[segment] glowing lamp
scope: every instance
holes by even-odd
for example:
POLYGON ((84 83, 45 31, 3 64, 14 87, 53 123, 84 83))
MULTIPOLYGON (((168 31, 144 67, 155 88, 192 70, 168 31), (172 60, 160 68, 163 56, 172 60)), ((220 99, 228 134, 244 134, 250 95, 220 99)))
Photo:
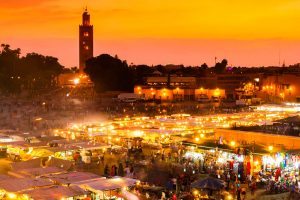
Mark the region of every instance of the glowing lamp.
POLYGON ((8 198, 11 199, 16 199, 17 195, 14 193, 7 193, 8 198))
POLYGON ((220 91, 217 87, 217 89, 215 89, 214 94, 214 96, 220 96, 220 91))
POLYGON ((269 146, 268 149, 270 151, 274 150, 273 149, 273 146, 269 146))
POLYGON ((80 83, 80 79, 78 78, 77 78, 73 80, 74 84, 77 85, 80 83))
POLYGON ((231 146, 235 146, 235 141, 231 141, 230 144, 231 146))

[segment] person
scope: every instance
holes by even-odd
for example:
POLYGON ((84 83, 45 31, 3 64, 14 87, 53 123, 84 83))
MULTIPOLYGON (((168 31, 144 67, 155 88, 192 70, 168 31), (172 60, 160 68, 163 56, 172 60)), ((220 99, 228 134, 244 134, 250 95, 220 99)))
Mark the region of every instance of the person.
POLYGON ((80 156, 79 152, 76 152, 73 156, 73 158, 76 164, 78 164, 79 156, 80 156))
POLYGON ((239 187, 237 190, 237 200, 241 200, 241 189, 239 187))
POLYGON ((114 167, 114 176, 118 176, 118 168, 115 164, 114 167))
POLYGON ((134 169, 132 165, 130 168, 131 177, 132 176, 133 178, 134 173, 134 169))
POLYGON ((124 169, 126 176, 126 177, 130 177, 130 169, 127 165, 125 169, 124 169))
POLYGON ((101 158, 101 161, 103 165, 105 160, 105 155, 103 154, 101 158))
POLYGON ((162 200, 166 200, 166 196, 165 192, 162 192, 161 199, 162 200))
POLYGON ((253 180, 251 186, 251 194, 254 195, 256 187, 256 183, 255 180, 253 180))
POLYGON ((227 188, 225 189, 229 190, 230 188, 230 174, 228 171, 226 178, 227 185, 226 186, 227 188))
POLYGON ((109 174, 109 169, 108 165, 105 165, 104 172, 104 176, 108 176, 109 174))
POLYGON ((147 191, 145 197, 146 195, 146 199, 150 199, 150 196, 148 192, 147 191))
POLYGON ((112 165, 111 169, 110 174, 111 177, 115 176, 115 165, 112 165))
POLYGON ((248 187, 250 187, 252 182, 252 178, 250 174, 249 175, 248 173, 247 178, 248 187))
POLYGON ((177 198, 176 194, 173 194, 172 196, 172 200, 177 200, 177 198))
POLYGON ((123 178, 124 174, 124 170, 123 165, 120 161, 119 165, 118 172, 117 170, 118 176, 122 176, 123 178))
POLYGON ((242 187, 244 188, 241 188, 242 199, 245 200, 246 198, 246 188, 242 187))
POLYGON ((152 155, 151 159, 151 163, 154 164, 155 163, 155 159, 153 155, 152 155))

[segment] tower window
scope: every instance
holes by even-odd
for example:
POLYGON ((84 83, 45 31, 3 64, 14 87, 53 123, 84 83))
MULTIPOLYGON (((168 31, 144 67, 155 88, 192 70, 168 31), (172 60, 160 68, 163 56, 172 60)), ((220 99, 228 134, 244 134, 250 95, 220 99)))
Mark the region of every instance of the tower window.
POLYGON ((89 33, 88 32, 84 32, 84 36, 87 37, 89 36, 89 33))
POLYGON ((83 24, 85 25, 89 25, 89 21, 88 20, 84 20, 83 24))
POLYGON ((89 48, 88 44, 87 46, 86 44, 85 49, 88 50, 89 48))

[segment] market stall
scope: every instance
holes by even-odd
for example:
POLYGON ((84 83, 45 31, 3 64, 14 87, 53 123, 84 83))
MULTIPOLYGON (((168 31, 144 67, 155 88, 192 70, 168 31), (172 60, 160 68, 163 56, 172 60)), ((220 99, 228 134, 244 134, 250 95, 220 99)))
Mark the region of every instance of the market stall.
POLYGON ((115 178, 105 179, 98 179, 82 182, 84 183, 79 183, 79 186, 84 189, 88 191, 92 192, 92 198, 96 200, 113 199, 118 197, 121 199, 125 199, 124 197, 122 198, 122 190, 127 190, 134 186, 139 181, 135 179, 134 179, 119 177, 113 177, 115 178))

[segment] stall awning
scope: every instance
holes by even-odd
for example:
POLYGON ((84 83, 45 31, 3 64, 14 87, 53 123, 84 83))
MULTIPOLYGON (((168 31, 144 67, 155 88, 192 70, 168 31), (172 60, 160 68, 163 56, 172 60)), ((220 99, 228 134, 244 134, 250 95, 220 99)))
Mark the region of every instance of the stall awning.
POLYGON ((117 178, 105 179, 92 180, 89 182, 85 182, 79 186, 90 191, 95 192, 112 190, 121 189, 125 187, 130 187, 135 185, 138 180, 134 179, 119 177, 115 177, 117 178))
POLYGON ((36 158, 38 159, 27 160, 29 161, 17 162, 11 163, 11 165, 12 171, 16 171, 24 169, 37 168, 41 167, 41 158, 36 158))
POLYGON ((47 178, 60 184, 75 184, 78 182, 86 181, 98 178, 100 178, 101 177, 97 175, 92 173, 86 172, 67 172, 69 173, 64 173, 53 175, 51 175, 47 176, 47 178))
POLYGON ((24 175, 36 177, 39 176, 43 176, 51 174, 55 174, 64 172, 66 170, 56 167, 37 167, 39 168, 35 168, 21 169, 17 170, 14 172, 20 173, 24 175))
POLYGON ((8 179, 2 180, 0 182, 0 189, 4 190, 8 192, 18 192, 30 189, 37 188, 35 187, 49 186, 53 184, 51 181, 43 179, 37 178, 21 178, 23 179, 17 178, 12 178, 8 179))
POLYGON ((77 186, 71 186, 67 187, 63 186, 54 186, 46 188, 41 188, 27 191, 22 194, 25 194, 29 196, 29 197, 33 199, 46 200, 52 200, 63 199, 65 198, 79 196, 87 194, 87 192, 77 186))

